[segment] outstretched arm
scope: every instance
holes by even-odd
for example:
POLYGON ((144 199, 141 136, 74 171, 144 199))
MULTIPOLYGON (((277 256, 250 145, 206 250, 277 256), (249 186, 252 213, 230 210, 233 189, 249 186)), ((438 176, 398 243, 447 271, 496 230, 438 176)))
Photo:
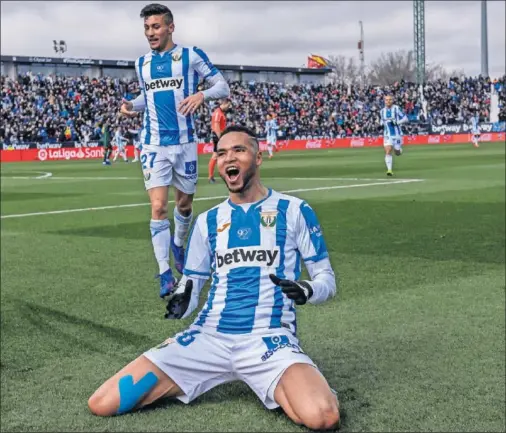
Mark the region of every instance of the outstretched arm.
POLYGON ((199 216, 195 221, 190 233, 185 259, 184 274, 179 283, 173 295, 168 301, 166 318, 173 319, 180 319, 189 317, 197 307, 201 291, 210 275, 211 265, 211 253, 208 240, 207 226, 203 217, 199 216))

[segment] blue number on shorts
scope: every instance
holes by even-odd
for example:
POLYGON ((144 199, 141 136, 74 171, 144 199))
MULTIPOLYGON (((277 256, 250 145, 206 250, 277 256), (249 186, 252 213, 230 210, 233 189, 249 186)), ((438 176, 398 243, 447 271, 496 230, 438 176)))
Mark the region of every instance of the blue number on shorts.
POLYGON ((191 344, 195 339, 195 335, 199 334, 201 332, 197 330, 193 330, 184 333, 176 339, 179 344, 183 346, 187 346, 191 344))
MULTIPOLYGON (((149 168, 152 169, 154 165, 154 161, 156 157, 156 152, 150 152, 149 155, 150 161, 149 159, 149 168)), ((148 154, 142 154, 141 157, 142 169, 145 170, 148 168, 146 165, 146 163, 148 159, 148 154)))

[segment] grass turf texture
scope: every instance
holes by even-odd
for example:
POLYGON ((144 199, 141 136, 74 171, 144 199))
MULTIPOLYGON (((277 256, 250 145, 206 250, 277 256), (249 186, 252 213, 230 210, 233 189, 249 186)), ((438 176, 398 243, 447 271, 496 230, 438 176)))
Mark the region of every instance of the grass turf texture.
MULTIPOLYGON (((407 147, 403 156, 394 160, 394 179, 386 179, 382 149, 357 149, 277 154, 261 167, 265 183, 279 190, 310 189, 321 187, 340 187, 294 193, 312 204, 322 224, 334 268, 339 273, 340 294, 325 305, 298 307, 298 326, 303 349, 310 354, 340 396, 344 431, 504 431, 505 427, 505 146, 498 142, 475 149, 470 145, 407 147), (400 179, 415 178, 423 182, 393 183, 400 179)), ((97 161, 78 162, 2 164, 1 200, 1 431, 304 431, 278 411, 267 411, 245 384, 235 383, 216 388, 189 405, 166 400, 133 414, 106 419, 94 417, 87 410, 86 400, 101 383, 139 354, 186 327, 191 321, 164 321, 164 305, 159 298, 149 231, 149 206, 3 219, 7 215, 147 202, 139 166, 120 162, 105 168, 97 161), (32 179, 51 171, 53 178, 32 179)), ((227 195, 223 184, 210 185, 203 179, 199 180, 198 198, 227 195)), ((201 213, 222 199, 195 202, 195 213, 201 213)), ((202 177, 206 175, 208 158, 202 157, 198 166, 202 177)))

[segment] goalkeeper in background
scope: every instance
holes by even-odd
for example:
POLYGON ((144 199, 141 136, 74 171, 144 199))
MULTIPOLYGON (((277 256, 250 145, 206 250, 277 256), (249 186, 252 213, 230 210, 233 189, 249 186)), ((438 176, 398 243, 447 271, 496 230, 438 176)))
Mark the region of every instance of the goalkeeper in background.
POLYGON ((102 126, 101 131, 101 139, 104 151, 103 165, 111 165, 110 158, 113 150, 111 136, 110 123, 108 119, 106 119, 102 126))

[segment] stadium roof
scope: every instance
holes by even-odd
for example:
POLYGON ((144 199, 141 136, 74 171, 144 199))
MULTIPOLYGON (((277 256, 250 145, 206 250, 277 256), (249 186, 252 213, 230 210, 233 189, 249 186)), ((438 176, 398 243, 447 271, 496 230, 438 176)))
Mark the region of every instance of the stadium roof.
MULTIPOLYGON (((86 66, 111 67, 118 68, 134 68, 134 61, 130 60, 106 60, 70 57, 70 58, 35 56, 7 56, 1 55, 1 62, 8 62, 30 64, 36 63, 63 64, 86 66)), ((331 71, 330 69, 326 68, 317 69, 290 67, 261 66, 243 65, 226 65, 216 64, 216 67, 221 70, 233 71, 254 72, 262 71, 269 72, 284 72, 322 75, 331 71)))

